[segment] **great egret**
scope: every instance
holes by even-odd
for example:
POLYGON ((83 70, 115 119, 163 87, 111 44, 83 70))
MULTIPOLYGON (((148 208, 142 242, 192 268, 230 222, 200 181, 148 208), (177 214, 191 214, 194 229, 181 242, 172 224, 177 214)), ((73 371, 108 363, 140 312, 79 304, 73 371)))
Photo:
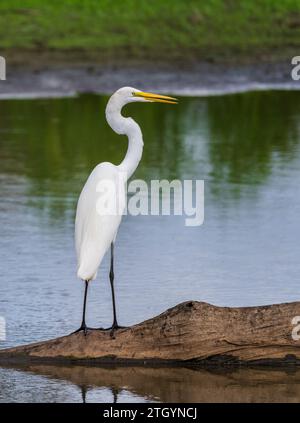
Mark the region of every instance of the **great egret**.
POLYGON ((143 139, 140 127, 131 117, 122 117, 121 110, 126 104, 134 102, 156 102, 176 104, 177 100, 172 97, 143 92, 131 87, 123 87, 116 91, 109 99, 106 109, 106 119, 111 128, 118 134, 125 134, 128 138, 128 149, 125 157, 119 166, 105 161, 97 165, 88 178, 80 194, 77 206, 75 225, 75 240, 78 265, 77 276, 85 282, 85 288, 83 306, 82 322, 80 327, 76 332, 83 331, 86 336, 88 328, 85 321, 86 304, 89 282, 96 278, 97 271, 105 254, 111 246, 111 256, 109 276, 111 287, 113 310, 113 323, 111 327, 112 333, 119 328, 117 320, 114 286, 114 244, 125 205, 126 196, 125 189, 120 190, 118 185, 122 184, 124 189, 126 180, 130 178, 136 169, 142 157, 143 145, 143 139), (97 209, 97 203, 101 195, 98 188, 101 181, 111 181, 116 188, 109 193, 112 203, 118 204, 118 213, 100 213, 97 209))

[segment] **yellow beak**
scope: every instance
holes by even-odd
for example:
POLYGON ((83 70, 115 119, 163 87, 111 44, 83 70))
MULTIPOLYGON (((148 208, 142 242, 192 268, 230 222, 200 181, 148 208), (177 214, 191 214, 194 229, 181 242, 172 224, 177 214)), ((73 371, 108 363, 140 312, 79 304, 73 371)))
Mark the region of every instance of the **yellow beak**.
POLYGON ((134 92, 134 96, 141 97, 149 101, 153 102, 157 102, 173 104, 177 104, 178 100, 175 98, 167 96, 150 93, 139 91, 141 92, 134 92))

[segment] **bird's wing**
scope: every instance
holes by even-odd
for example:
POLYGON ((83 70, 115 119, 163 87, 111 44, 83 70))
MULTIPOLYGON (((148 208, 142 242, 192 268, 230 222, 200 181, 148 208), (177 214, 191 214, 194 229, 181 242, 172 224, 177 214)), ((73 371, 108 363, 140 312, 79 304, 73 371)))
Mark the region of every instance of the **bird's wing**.
POLYGON ((120 176, 118 168, 110 163, 101 163, 92 172, 83 188, 78 201, 75 222, 75 241, 78 264, 78 276, 82 279, 89 280, 94 278, 104 255, 114 240, 120 223, 125 205, 125 185, 120 176))

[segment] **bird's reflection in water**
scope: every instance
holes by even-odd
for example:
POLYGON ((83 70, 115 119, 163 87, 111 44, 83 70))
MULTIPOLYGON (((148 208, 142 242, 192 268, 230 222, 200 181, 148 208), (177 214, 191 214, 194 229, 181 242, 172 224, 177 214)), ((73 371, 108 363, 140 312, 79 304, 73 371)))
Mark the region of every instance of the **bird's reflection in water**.
MULTIPOLYGON (((80 385, 81 394, 82 402, 83 403, 87 403, 86 397, 87 399, 88 386, 86 385, 80 385)), ((111 386, 110 390, 112 394, 112 403, 114 403, 114 404, 118 402, 118 395, 120 391, 118 388, 112 387, 111 386)))
POLYGON ((118 396, 119 390, 113 387, 111 389, 113 396, 113 403, 117 403, 118 401, 118 396))
MULTIPOLYGON (((49 365, 32 364, 30 365, 15 366, 11 368, 27 373, 45 376, 50 379, 58 381, 68 381, 79 387, 81 391, 81 399, 83 403, 95 401, 95 395, 99 395, 99 388, 110 392, 109 396, 113 403, 122 402, 124 393, 130 397, 147 401, 178 402, 300 402, 300 369, 282 369, 241 368, 233 369, 213 370, 185 367, 112 367, 49 365)), ((109 402, 106 393, 104 402, 109 402)))
POLYGON ((86 394, 88 389, 86 385, 82 385, 80 386, 82 401, 82 403, 86 403, 86 394))

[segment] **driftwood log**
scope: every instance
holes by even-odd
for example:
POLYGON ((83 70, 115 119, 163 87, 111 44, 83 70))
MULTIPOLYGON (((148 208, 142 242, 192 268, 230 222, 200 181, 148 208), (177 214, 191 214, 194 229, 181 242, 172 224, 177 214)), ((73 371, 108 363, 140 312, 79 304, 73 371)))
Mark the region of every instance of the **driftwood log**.
POLYGON ((81 332, 72 334, 51 340, 4 350, 0 350, 0 365, 11 362, 32 361, 72 361, 85 361, 105 364, 120 363, 126 364, 187 363, 210 365, 229 364, 260 364, 271 365, 300 364, 300 340, 292 338, 292 331, 296 329, 294 317, 300 315, 300 302, 287 303, 267 306, 235 308, 219 307, 202 302, 189 301, 178 305, 155 317, 136 325, 116 331, 113 339, 109 331, 99 330, 90 330, 86 336, 81 332))

